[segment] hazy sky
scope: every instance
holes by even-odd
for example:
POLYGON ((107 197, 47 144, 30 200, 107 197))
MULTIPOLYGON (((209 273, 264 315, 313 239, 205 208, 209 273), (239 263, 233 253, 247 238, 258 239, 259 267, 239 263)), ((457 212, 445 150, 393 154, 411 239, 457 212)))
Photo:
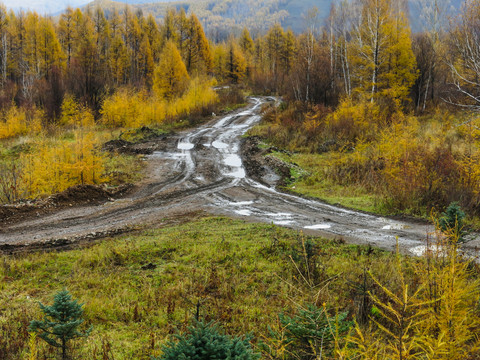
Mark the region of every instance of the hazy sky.
POLYGON ((11 8, 15 10, 21 9, 28 10, 34 10, 41 14, 56 13, 61 11, 68 6, 76 7, 81 6, 87 4, 91 0, 5 0, 1 1, 7 8, 11 8))

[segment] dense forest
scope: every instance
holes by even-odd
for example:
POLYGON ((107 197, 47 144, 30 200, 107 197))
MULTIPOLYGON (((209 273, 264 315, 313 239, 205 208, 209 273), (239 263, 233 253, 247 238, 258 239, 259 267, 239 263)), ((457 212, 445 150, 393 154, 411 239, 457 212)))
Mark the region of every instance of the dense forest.
POLYGON ((137 135, 139 128, 161 133, 196 125, 216 111, 227 111, 244 102, 245 94, 274 95, 282 98, 281 106, 265 106, 263 121, 247 133, 277 151, 272 155, 299 165, 305 171, 292 173, 287 183, 291 191, 378 213, 429 217, 432 210, 443 215, 435 221, 437 230, 429 235, 427 255, 416 259, 383 252, 369 247, 345 245, 343 240, 327 241, 270 225, 258 225, 215 218, 127 235, 69 252, 4 256, 0 271, 0 357, 6 359, 48 359, 63 351, 59 358, 124 359, 176 358, 178 342, 187 353, 198 344, 179 335, 176 341, 168 341, 177 330, 186 331, 193 318, 218 321, 231 335, 251 333, 252 337, 229 338, 216 328, 197 322, 198 332, 226 342, 233 350, 245 359, 477 359, 479 352, 479 266, 456 251, 465 238, 464 223, 477 228, 480 211, 480 83, 480 0, 467 1, 457 17, 449 18, 449 0, 421 1, 423 32, 411 33, 407 1, 381 0, 342 0, 331 6, 327 21, 320 27, 318 10, 312 8, 302 20, 306 30, 298 34, 279 25, 280 18, 265 18, 266 31, 245 27, 226 36, 207 36, 197 14, 170 7, 161 22, 141 11, 94 8, 66 10, 56 18, 41 16, 34 12, 10 12, 0 6, 0 202, 8 203, 41 198, 77 184, 107 184, 112 187, 137 180, 141 172, 138 157, 102 152, 102 145, 110 139, 137 135), (54 323, 39 319, 46 315, 56 318, 62 301, 69 306, 74 330, 60 345, 49 338, 54 323), (67 292, 58 292, 52 307, 35 305, 37 300, 50 303, 54 292, 67 286, 83 305, 74 302, 67 292))

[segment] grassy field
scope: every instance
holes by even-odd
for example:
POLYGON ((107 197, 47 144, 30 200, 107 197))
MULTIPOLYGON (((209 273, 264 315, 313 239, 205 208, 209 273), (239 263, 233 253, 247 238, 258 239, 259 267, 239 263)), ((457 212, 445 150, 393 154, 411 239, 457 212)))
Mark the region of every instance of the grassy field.
POLYGON ((288 154, 277 152, 272 155, 289 163, 293 163, 299 166, 303 171, 291 174, 292 180, 285 188, 295 193, 321 199, 329 203, 380 214, 388 214, 382 206, 381 197, 370 192, 358 185, 339 185, 327 178, 324 174, 325 169, 328 165, 328 154, 313 154, 300 152, 296 153, 288 154))
MULTIPOLYGON (((295 231, 264 224, 252 224, 221 218, 203 218, 190 223, 172 225, 164 228, 147 230, 113 239, 107 239, 85 248, 69 251, 2 256, 0 275, 0 354, 8 354, 5 359, 25 359, 28 352, 26 329, 30 320, 42 318, 38 302, 51 304, 53 295, 64 287, 84 304, 86 325, 94 325, 90 338, 76 342, 74 352, 77 359, 145 359, 160 353, 160 347, 172 333, 184 329, 194 317, 198 305, 201 318, 218 321, 230 334, 253 333, 255 342, 270 342, 269 328, 278 329, 278 313, 292 314, 308 304, 325 304, 334 311, 339 308, 347 310, 351 318, 357 310, 356 293, 349 284, 360 282, 365 266, 385 281, 393 282, 391 254, 363 247, 342 244, 318 238, 310 239, 295 231)), ((41 360, 53 351, 39 340, 41 360)))

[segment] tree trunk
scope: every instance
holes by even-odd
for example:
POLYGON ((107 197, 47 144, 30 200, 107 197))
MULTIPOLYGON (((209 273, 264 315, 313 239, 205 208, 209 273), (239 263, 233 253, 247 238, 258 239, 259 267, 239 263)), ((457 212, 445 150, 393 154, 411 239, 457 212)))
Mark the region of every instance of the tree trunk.
POLYGON ((68 360, 67 355, 66 339, 64 338, 62 338, 62 360, 68 360))

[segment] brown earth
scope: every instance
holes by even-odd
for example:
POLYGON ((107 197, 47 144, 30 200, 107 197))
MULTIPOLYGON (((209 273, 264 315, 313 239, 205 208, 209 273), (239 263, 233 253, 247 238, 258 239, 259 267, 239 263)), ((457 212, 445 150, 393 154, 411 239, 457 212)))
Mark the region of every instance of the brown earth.
POLYGON ((22 221, 37 217, 61 210, 64 208, 75 206, 98 205, 126 196, 133 187, 132 183, 120 186, 118 188, 109 190, 105 186, 91 185, 77 185, 69 188, 62 192, 55 194, 43 199, 28 201, 22 201, 15 204, 3 205, 0 206, 0 226, 3 227, 22 221))

